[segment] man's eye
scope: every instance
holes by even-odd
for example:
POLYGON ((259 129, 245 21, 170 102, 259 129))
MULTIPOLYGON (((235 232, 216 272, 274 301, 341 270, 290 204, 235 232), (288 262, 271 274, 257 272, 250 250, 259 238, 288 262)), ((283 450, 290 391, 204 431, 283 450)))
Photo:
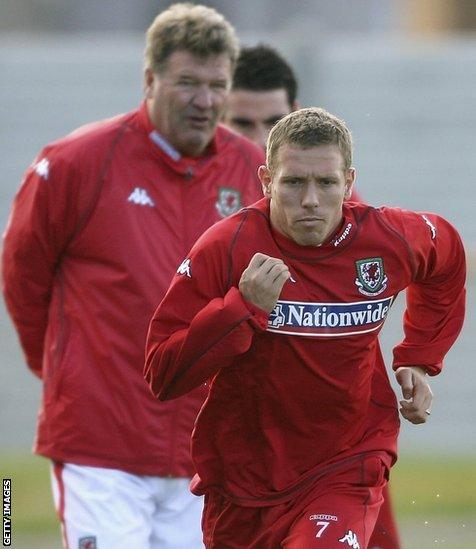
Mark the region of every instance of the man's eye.
POLYGON ((274 127, 284 115, 276 117, 274 117, 266 120, 265 123, 269 128, 270 128, 274 127))
POLYGON ((227 89, 227 83, 225 82, 221 82, 221 81, 219 82, 215 82, 211 84, 211 87, 214 89, 219 90, 223 90, 227 89))
POLYGON ((185 79, 180 79, 178 82, 179 85, 186 86, 193 86, 197 83, 195 81, 190 79, 187 79, 183 78, 185 79))
POLYGON ((253 126, 253 122, 249 120, 245 119, 237 118, 232 119, 232 121, 234 125, 244 129, 249 128, 247 129, 251 129, 253 126))

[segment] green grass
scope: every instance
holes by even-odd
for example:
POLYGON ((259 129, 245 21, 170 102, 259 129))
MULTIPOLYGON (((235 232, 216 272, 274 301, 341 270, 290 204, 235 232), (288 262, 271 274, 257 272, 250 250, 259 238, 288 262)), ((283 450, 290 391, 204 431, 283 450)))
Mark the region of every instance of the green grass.
POLYGON ((51 532, 58 532, 58 522, 54 508, 50 482, 50 462, 44 458, 28 455, 0 455, 0 468, 3 478, 12 478, 12 524, 15 532, 37 534, 51 532))
MULTIPOLYGON (((399 521, 426 519, 432 520, 447 519, 455 520, 461 516, 476 516, 476 457, 458 458, 408 457, 404 456, 392 470, 391 483, 394 505, 399 521)), ((35 456, 23 455, 0 455, 0 469, 3 477, 12 478, 12 522, 16 533, 32 534, 58 533, 58 524, 53 505, 50 486, 49 461, 35 456)))
POLYGON ((464 515, 471 515, 476 516, 476 456, 461 458, 437 458, 425 456, 419 458, 403 456, 391 471, 391 490, 395 508, 399 518, 423 516, 437 516, 453 517, 464 515))

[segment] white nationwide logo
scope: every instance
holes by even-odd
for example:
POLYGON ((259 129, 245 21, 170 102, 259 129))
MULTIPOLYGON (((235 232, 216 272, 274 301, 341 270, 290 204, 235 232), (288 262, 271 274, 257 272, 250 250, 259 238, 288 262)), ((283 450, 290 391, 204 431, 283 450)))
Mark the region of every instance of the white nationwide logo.
POLYGON ((154 207, 155 205, 153 201, 150 197, 145 189, 140 188, 136 187, 130 195, 127 200, 136 204, 144 206, 154 207))
POLYGON ((34 165, 34 169, 37 174, 44 179, 47 180, 49 176, 49 162, 47 158, 44 158, 38 162, 34 165))
POLYGON ((353 549, 360 549, 360 545, 357 538, 356 534, 350 530, 349 530, 346 535, 339 539, 340 544, 341 543, 346 543, 353 549))
POLYGON ((187 257, 181 264, 178 268, 177 270, 177 274, 181 275, 185 275, 189 277, 191 277, 191 259, 187 257))

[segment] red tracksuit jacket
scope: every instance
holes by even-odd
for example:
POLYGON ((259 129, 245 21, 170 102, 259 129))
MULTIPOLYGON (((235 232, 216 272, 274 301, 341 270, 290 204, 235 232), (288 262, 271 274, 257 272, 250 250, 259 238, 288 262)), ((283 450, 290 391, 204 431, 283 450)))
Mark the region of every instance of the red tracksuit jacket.
POLYGON ((192 490, 200 494, 213 487, 241 505, 264 505, 283 501, 294 496, 327 468, 363 452, 378 452, 389 466, 395 458, 398 417, 396 401, 388 380, 377 337, 396 295, 407 287, 407 309, 404 321, 405 339, 394 349, 394 368, 403 365, 421 365, 432 375, 439 373, 443 358, 460 332, 464 311, 465 264, 463 247, 455 230, 443 219, 431 213, 420 214, 393 208, 376 208, 354 203, 345 204, 343 223, 330 241, 319 247, 302 247, 270 228, 268 199, 263 200, 214 226, 201 237, 179 269, 168 292, 154 316, 149 331, 146 376, 154 393, 163 400, 176 398, 212 377, 209 395, 198 416, 192 440, 192 455, 199 477, 192 490), (275 308, 270 316, 245 301, 237 288, 242 273, 256 251, 284 260, 295 282, 287 280, 275 308))
POLYGON ((85 127, 45 148, 28 171, 15 200, 5 237, 3 253, 3 283, 6 302, 17 329, 30 368, 44 381, 44 392, 39 417, 36 452, 59 461, 115 468, 146 475, 191 476, 194 472, 189 454, 190 434, 200 403, 193 395, 165 404, 153 398, 143 378, 144 349, 148 323, 158 302, 162 299, 178 264, 204 230, 218 220, 263 196, 255 170, 264 159, 260 148, 220 126, 208 153, 198 159, 179 158, 163 143, 149 121, 144 103, 138 111, 85 127))

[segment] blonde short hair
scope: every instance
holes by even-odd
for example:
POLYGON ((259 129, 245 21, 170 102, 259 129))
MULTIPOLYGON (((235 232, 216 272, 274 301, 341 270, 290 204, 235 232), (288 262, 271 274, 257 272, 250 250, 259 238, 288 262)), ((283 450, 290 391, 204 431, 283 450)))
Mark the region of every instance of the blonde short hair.
POLYGON ((148 29, 146 35, 146 46, 144 54, 144 68, 158 73, 164 68, 168 58, 174 51, 183 50, 202 57, 227 53, 234 68, 239 52, 239 43, 234 29, 228 21, 219 13, 215 9, 201 5, 196 5, 189 3, 177 3, 159 14, 148 29))
POLYGON ((299 147, 308 148, 326 144, 334 144, 338 146, 344 161, 344 169, 349 169, 352 164, 352 136, 344 121, 338 118, 321 108, 312 107, 297 110, 285 116, 272 128, 267 141, 267 165, 271 172, 275 172, 279 148, 285 144, 295 145, 299 147))

